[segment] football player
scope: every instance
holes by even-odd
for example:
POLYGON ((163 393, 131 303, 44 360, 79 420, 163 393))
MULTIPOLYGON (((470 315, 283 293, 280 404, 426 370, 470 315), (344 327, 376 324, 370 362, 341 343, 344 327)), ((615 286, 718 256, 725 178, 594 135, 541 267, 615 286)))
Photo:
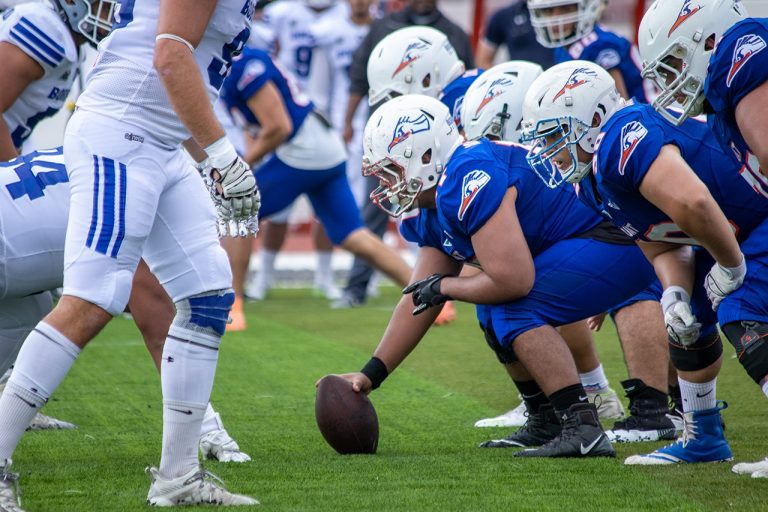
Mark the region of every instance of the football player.
POLYGON ((122 3, 109 36, 100 43, 100 54, 65 132, 64 153, 70 185, 70 209, 64 251, 64 293, 52 312, 40 321, 24 342, 0 402, 0 461, 4 461, 0 505, 17 508, 18 479, 10 473, 10 460, 30 419, 61 383, 81 351, 113 317, 124 310, 130 295, 132 278, 140 258, 144 258, 177 307, 163 350, 161 377, 163 396, 163 440, 160 467, 148 470, 152 481, 146 501, 156 505, 211 503, 226 505, 258 503, 252 498, 228 492, 199 465, 197 445, 214 378, 219 346, 234 297, 228 260, 216 234, 216 209, 201 177, 191 168, 181 147, 184 142, 194 154, 208 156, 199 161, 201 169, 217 184, 219 217, 250 227, 259 205, 255 179, 224 134, 212 108, 234 55, 248 39, 253 3, 249 0, 198 0, 193 11, 181 0, 138 0, 122 3))
POLYGON ((597 63, 609 72, 615 80, 620 94, 627 99, 633 98, 641 102, 648 102, 653 94, 652 84, 643 80, 641 76, 641 64, 635 47, 625 38, 597 24, 607 0, 527 0, 528 7, 538 43, 548 48, 555 48, 555 62, 560 63, 575 60, 584 60, 597 63))
POLYGON ((707 126, 696 120, 687 120, 678 127, 668 122, 648 104, 622 104, 611 76, 594 63, 576 62, 553 67, 533 84, 524 103, 525 140, 538 142, 528 155, 532 166, 543 181, 553 186, 566 180, 578 184, 579 195, 626 233, 634 237, 654 267, 664 290, 661 301, 669 337, 671 358, 678 371, 684 411, 684 431, 679 441, 647 455, 628 457, 626 464, 668 464, 731 460, 732 456, 721 426, 720 411, 724 406, 716 401, 716 377, 722 363, 722 347, 716 322, 735 347, 741 364, 759 385, 764 385, 768 374, 768 347, 762 341, 768 310, 763 290, 768 283, 760 268, 765 265, 764 242, 768 227, 768 201, 744 177, 733 154, 724 152, 707 126), (573 83, 574 74, 578 74, 580 85, 561 94, 567 84, 573 83), (725 281, 719 268, 733 269, 725 281))
POLYGON ((421 245, 412 281, 396 309, 374 355, 361 372, 344 375, 358 392, 367 392, 378 387, 419 342, 444 302, 451 298, 477 304, 477 314, 489 345, 509 370, 530 411, 531 419, 513 440, 527 449, 515 453, 522 457, 563 457, 612 456, 616 455, 600 425, 594 403, 589 403, 569 350, 555 327, 589 317, 625 300, 647 287, 655 276, 640 252, 625 236, 579 202, 574 192, 565 188, 549 191, 531 172, 525 160, 528 150, 516 144, 479 140, 464 143, 446 106, 427 96, 411 95, 393 99, 375 112, 365 129, 366 174, 377 177, 381 184, 371 199, 392 216, 404 216, 401 230, 406 238, 421 245), (470 276, 456 277, 464 263, 483 269, 470 276))
MULTIPOLYGON (((246 151, 245 159, 249 162, 258 162, 270 153, 275 153, 255 171, 261 188, 265 193, 260 215, 265 219, 282 210, 302 194, 306 194, 331 240, 337 245, 364 259, 402 285, 407 284, 410 269, 398 254, 364 228, 359 212, 346 178, 346 153, 340 136, 289 79, 284 76, 264 51, 247 48, 234 63, 230 77, 226 80, 222 96, 228 107, 247 127, 260 129, 253 143, 246 151)), ((251 247, 249 239, 234 240, 230 252, 235 251, 243 256, 233 258, 233 263, 242 262, 240 269, 234 266, 236 293, 241 293, 251 247)))
MULTIPOLYGON (((653 79, 663 92, 653 104, 661 114, 673 123, 680 124, 688 117, 705 113, 710 127, 725 151, 734 154, 741 164, 741 174, 760 195, 768 197, 768 143, 764 140, 768 129, 766 98, 768 94, 768 68, 766 64, 768 33, 768 19, 750 18, 741 2, 732 0, 674 0, 654 3, 644 16, 639 29, 639 49, 644 62, 644 75, 653 79), (683 111, 664 109, 677 103, 683 111)), ((715 267, 712 274, 718 289, 712 291, 721 297, 736 289, 741 273, 741 266, 731 268, 715 267)), ((734 465, 733 472, 760 477, 768 477, 768 459, 755 463, 742 463, 734 465)), ((749 326, 736 324, 728 331, 724 331, 730 342, 738 347, 749 338, 749 326)), ((768 384, 761 382, 764 392, 768 393, 768 384)))
MULTIPOLYGON (((617 422, 607 434, 612 441, 625 442, 674 439, 675 426, 667 416, 667 363, 669 359, 663 320, 657 297, 650 297, 645 290, 636 297, 614 309, 613 314, 630 377, 622 383, 630 403, 630 416, 617 422)), ((462 109, 466 135, 471 140, 486 139, 519 142, 523 100, 526 92, 542 71, 540 66, 531 63, 514 61, 490 68, 468 89, 462 109)), ((601 375, 606 389, 608 384, 591 338, 584 344, 575 344, 572 333, 560 331, 572 351, 585 391, 594 393, 591 384, 595 382, 594 374, 601 375), (584 353, 590 355, 585 360, 584 353)), ((589 399, 598 403, 598 412, 603 402, 603 396, 589 399)))

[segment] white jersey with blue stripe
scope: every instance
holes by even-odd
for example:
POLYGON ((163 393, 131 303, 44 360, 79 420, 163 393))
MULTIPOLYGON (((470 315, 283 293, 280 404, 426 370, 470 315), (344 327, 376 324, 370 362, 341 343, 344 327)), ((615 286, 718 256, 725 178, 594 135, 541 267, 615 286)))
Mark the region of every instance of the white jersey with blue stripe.
MULTIPOLYGON (((158 142, 169 147, 176 147, 190 135, 175 113, 153 64, 160 0, 124 0, 120 4, 111 34, 100 44, 100 54, 88 78, 87 86, 78 101, 78 107, 143 129, 155 136, 158 142)), ((217 99, 219 90, 228 72, 233 57, 241 51, 250 34, 250 23, 254 7, 254 0, 219 0, 209 22, 204 35, 193 54, 206 86, 211 104, 217 99)))
POLYGON ((78 55, 77 47, 68 27, 48 3, 26 3, 4 12, 0 24, 0 42, 6 42, 19 48, 41 66, 44 73, 42 78, 31 83, 3 115, 14 145, 19 149, 40 120, 51 116, 61 109, 69 93, 77 73, 78 55))
POLYGON ((20 297, 60 287, 63 280, 64 243, 70 202, 70 188, 62 148, 29 153, 11 161, 0 163, 0 249, 0 299, 6 297, 20 297))

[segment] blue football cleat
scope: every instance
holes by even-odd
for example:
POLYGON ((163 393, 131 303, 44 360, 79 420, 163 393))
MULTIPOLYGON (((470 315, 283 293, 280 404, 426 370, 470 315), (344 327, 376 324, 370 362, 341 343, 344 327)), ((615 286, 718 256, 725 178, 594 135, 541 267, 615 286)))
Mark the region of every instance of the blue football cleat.
POLYGON ((716 407, 708 410, 688 412, 683 414, 683 430, 681 435, 675 443, 663 447, 649 454, 629 456, 624 462, 628 465, 660 465, 686 463, 719 462, 733 460, 733 455, 726 439, 725 439, 720 417, 720 411, 728 407, 725 402, 719 402, 716 407))

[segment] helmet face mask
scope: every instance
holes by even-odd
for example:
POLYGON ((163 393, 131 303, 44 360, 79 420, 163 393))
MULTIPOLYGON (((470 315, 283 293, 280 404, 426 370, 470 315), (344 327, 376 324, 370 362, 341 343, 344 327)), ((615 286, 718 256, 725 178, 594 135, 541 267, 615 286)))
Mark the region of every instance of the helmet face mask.
POLYGON ((526 160, 537 175, 548 187, 553 189, 559 187, 563 182, 577 183, 585 177, 591 166, 580 162, 578 156, 578 148, 591 127, 572 117, 544 119, 538 121, 535 126, 524 126, 522 141, 531 145, 526 160), (564 150, 570 163, 563 157, 564 150))
POLYGON ((450 157, 463 140, 447 107, 436 99, 421 95, 405 95, 388 102, 374 112, 366 126, 363 139, 364 146, 363 175, 377 178, 380 184, 370 195, 371 201, 390 216, 397 217, 415 207, 420 194, 437 186, 439 180, 450 157))
POLYGON ((702 114, 704 101, 703 91, 710 60, 716 44, 729 28, 747 16, 739 0, 656 0, 643 17, 638 32, 638 46, 644 65, 642 76, 653 81, 662 92, 653 102, 654 108, 669 121, 679 126, 688 117, 702 114), (666 109, 676 103, 683 110, 679 114, 666 109))
POLYGON ((552 48, 566 46, 571 44, 591 33, 605 6, 605 0, 528 0, 528 6, 531 18, 531 24, 535 31, 537 41, 545 47, 552 48))
POLYGON ((53 4, 60 14, 68 23, 73 31, 82 35, 94 48, 105 37, 110 33, 118 2, 114 0, 53 0, 53 4))

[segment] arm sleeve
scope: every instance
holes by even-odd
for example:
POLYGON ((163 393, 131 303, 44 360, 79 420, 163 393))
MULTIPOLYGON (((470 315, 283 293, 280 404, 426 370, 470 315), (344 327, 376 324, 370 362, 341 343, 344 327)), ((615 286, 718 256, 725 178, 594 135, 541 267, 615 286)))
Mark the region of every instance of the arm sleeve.
POLYGON ((252 59, 244 65, 243 71, 239 76, 235 85, 237 94, 244 103, 253 96, 263 87, 270 78, 270 69, 266 62, 259 59, 252 59))
POLYGON ((472 165, 461 169, 454 169, 452 173, 452 179, 448 178, 441 188, 438 195, 438 208, 443 219, 448 223, 455 226, 457 230, 469 237, 473 236, 493 215, 499 207, 508 187, 507 176, 505 172, 500 172, 489 162, 472 162, 472 165))
POLYGON ((491 46, 496 47, 500 46, 504 41, 505 36, 503 15, 501 11, 496 11, 491 17, 486 28, 485 37, 486 40, 491 46))
POLYGON ((600 170, 603 174, 604 181, 624 190, 633 191, 639 188, 648 171, 658 156, 662 148, 666 143, 663 137, 661 128, 644 120, 631 120, 622 126, 616 136, 603 140, 600 146, 598 156, 600 170))
POLYGON ((52 12, 48 12, 41 9, 32 10, 26 9, 21 13, 19 9, 12 12, 5 22, 6 29, 0 39, 15 45, 40 64, 47 74, 64 63, 69 62, 64 46, 58 42, 70 36, 63 33, 61 29, 50 16, 57 16, 52 12))

